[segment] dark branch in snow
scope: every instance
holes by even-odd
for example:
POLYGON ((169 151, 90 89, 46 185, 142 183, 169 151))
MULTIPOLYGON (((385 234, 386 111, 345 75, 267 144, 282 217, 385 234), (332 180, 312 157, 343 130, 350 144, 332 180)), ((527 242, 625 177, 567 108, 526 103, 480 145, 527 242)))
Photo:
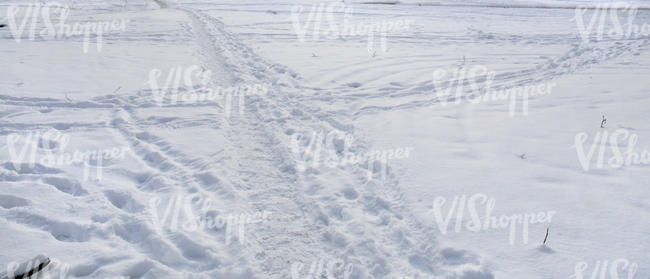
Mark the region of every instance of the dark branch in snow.
POLYGON ((543 242, 544 246, 546 244, 549 232, 549 228, 547 227, 546 235, 543 242))

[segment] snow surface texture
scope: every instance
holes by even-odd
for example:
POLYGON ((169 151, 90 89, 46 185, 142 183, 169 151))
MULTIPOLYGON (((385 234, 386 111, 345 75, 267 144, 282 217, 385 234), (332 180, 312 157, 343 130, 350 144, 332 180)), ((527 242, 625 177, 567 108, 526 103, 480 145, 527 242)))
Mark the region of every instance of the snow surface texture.
MULTIPOLYGON (((607 1, 394 1, 392 5, 362 4, 381 1, 347 1, 355 20, 366 22, 410 20, 409 28, 388 35, 383 48, 378 34, 369 51, 367 36, 314 37, 310 30, 300 42, 292 18, 295 7, 304 7, 299 24, 304 24, 312 5, 327 7, 341 1, 307 1, 111 0, 75 1, 59 1, 71 6, 68 22, 126 20, 125 29, 104 34, 101 52, 92 38, 87 54, 83 50, 83 35, 30 39, 25 31, 19 43, 8 28, 0 28, 0 60, 5 67, 0 82, 0 263, 8 269, 41 254, 54 259, 47 269, 52 278, 289 278, 592 278, 614 278, 609 271, 616 270, 621 278, 650 278, 650 175, 647 164, 597 168, 595 159, 585 171, 574 146, 577 134, 587 133, 586 151, 598 133, 624 130, 638 136, 637 149, 650 149, 650 83, 649 37, 582 40, 574 19, 576 6, 601 4, 607 1), (518 108, 511 118, 508 100, 457 104, 436 94, 432 76, 436 69, 458 69, 484 66, 495 73, 494 86, 513 87, 553 83, 552 93, 531 98, 527 114, 518 108), (194 67, 213 73, 203 82, 232 89, 253 84, 269 85, 265 94, 246 96, 245 101, 158 102, 149 74, 160 68, 162 85, 171 69, 194 67), (374 150, 387 150, 404 155, 375 169, 369 180, 366 164, 301 165, 301 152, 295 153, 297 135, 303 135, 301 143, 322 142, 334 130, 333 151, 368 155, 374 150), (467 229, 472 216, 450 211, 453 199, 479 197, 495 200, 493 217, 547 213, 546 221, 512 228, 467 229), (51 163, 47 151, 106 151, 102 160, 51 163), (222 223, 198 228, 182 227, 190 219, 189 211, 222 223), (442 217, 452 216, 447 227, 439 221, 435 201, 443 198, 442 217), (38 152, 30 159, 30 141, 38 152), (548 228, 548 244, 541 245, 548 228), (602 115, 608 120, 600 129, 602 115)), ((0 0, 0 25, 12 5, 26 2, 0 0)), ((639 9, 635 22, 650 24, 648 10, 639 9)))

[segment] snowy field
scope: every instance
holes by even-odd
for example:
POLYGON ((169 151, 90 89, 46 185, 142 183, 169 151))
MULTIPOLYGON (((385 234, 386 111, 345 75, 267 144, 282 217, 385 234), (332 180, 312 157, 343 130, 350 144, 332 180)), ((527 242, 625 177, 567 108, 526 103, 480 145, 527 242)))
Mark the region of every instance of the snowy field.
POLYGON ((49 262, 38 274, 43 278, 500 278, 649 279, 650 271, 650 1, 524 0, 400 0, 309 1, 305 0, 62 0, 58 2, 0 0, 0 63, 5 66, 0 81, 0 279, 9 278, 49 262))

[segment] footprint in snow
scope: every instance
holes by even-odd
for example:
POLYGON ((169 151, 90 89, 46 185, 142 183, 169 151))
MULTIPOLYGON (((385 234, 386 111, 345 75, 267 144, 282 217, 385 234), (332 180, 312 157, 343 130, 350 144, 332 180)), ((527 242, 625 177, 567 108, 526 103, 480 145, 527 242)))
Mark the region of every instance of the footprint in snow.
POLYGON ((352 83, 348 83, 347 86, 354 88, 358 88, 362 86, 362 84, 358 82, 354 82, 352 83))

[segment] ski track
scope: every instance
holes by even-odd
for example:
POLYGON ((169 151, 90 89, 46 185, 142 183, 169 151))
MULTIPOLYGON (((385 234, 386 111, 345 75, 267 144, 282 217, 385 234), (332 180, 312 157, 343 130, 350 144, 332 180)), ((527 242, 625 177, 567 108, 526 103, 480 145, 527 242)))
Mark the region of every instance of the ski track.
MULTIPOLYGON (((643 47, 648 45, 649 39, 641 38, 624 42, 592 42, 588 44, 576 44, 568 52, 561 56, 539 64, 531 68, 511 72, 497 73, 494 78, 492 89, 504 89, 533 84, 539 84, 552 81, 563 76, 587 69, 594 65, 604 63, 620 57, 633 54, 643 47)), ((380 99, 376 103, 381 103, 383 98, 387 103, 407 99, 402 103, 390 106, 364 106, 360 108, 332 111, 327 112, 333 115, 343 115, 353 118, 382 111, 409 109, 439 105, 440 97, 436 96, 436 89, 430 81, 417 84, 394 86, 372 90, 367 93, 359 93, 344 87, 328 91, 325 96, 309 97, 302 97, 303 101, 318 101, 330 104, 339 100, 342 104, 360 100, 380 99), (351 94, 345 94, 346 90, 356 92, 351 94), (328 92, 343 92, 343 94, 332 94, 328 92), (409 100, 408 97, 415 97, 415 100, 409 100)), ((344 77, 348 79, 354 79, 356 74, 362 71, 364 64, 352 67, 339 67, 349 69, 358 69, 358 70, 336 73, 337 78, 344 77)), ((475 82, 479 89, 485 86, 485 76, 477 76, 475 82)), ((370 81, 381 78, 386 73, 377 73, 370 81)), ((441 87, 453 86, 453 82, 441 82, 441 87)), ((410 66, 408 67, 417 73, 420 68, 410 66)), ((366 71, 362 74, 368 76, 374 76, 366 71)), ((453 97, 448 97, 446 101, 453 102, 453 97)), ((464 86, 469 87, 469 81, 465 81, 464 86)), ((418 73, 425 76, 431 72, 422 73, 418 73)), ((418 61, 410 62, 417 66, 418 61)), ((387 75, 398 74, 398 71, 387 75)), ((422 67, 430 72, 430 68, 422 67)))

